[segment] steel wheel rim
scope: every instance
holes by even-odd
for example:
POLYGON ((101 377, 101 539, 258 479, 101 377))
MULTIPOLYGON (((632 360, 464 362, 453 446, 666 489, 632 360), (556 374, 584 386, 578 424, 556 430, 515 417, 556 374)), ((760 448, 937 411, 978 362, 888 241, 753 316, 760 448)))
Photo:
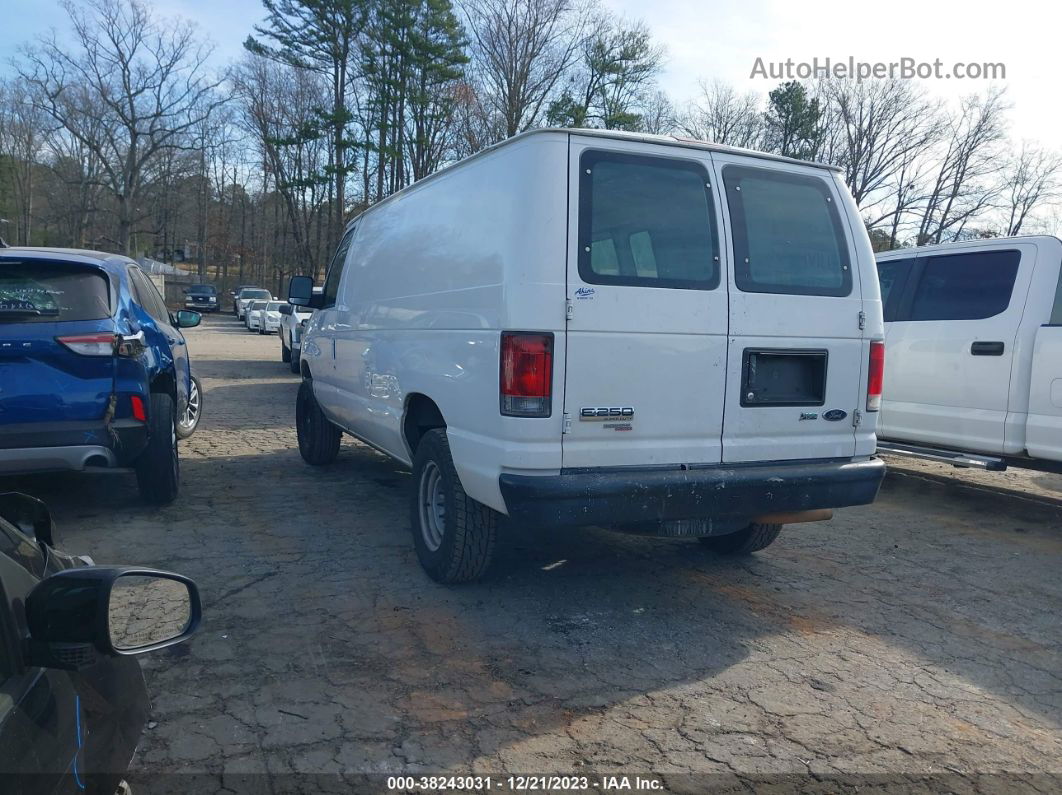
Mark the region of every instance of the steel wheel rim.
POLYGON ((435 461, 429 461, 425 466, 420 479, 418 500, 420 512, 420 526, 422 537, 429 551, 435 552, 441 547, 445 528, 445 494, 442 479, 441 471, 435 461))
POLYGON ((197 424, 201 407, 199 389, 195 381, 192 379, 187 405, 181 419, 180 424, 182 428, 187 429, 194 428, 197 424))

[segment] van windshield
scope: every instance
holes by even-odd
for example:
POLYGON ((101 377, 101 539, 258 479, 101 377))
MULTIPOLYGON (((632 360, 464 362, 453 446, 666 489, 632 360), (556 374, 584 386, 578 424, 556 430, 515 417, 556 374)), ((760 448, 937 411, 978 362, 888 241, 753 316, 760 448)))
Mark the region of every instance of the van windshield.
POLYGON ((728 166, 723 170, 734 240, 735 282, 740 290, 750 292, 835 296, 845 296, 851 293, 851 273, 847 246, 840 218, 826 181, 819 177, 759 168, 728 166))

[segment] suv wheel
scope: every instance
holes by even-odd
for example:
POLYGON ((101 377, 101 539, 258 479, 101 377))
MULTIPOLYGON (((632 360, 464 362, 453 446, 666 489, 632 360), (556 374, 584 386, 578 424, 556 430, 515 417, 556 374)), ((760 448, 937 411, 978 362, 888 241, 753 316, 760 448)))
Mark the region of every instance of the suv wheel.
POLYGON ((708 548, 720 554, 737 555, 747 555, 761 550, 773 543, 778 536, 783 526, 779 524, 769 524, 752 523, 742 529, 728 535, 702 537, 698 540, 708 548))
POLYGON ((160 505, 170 503, 176 498, 179 488, 179 464, 174 400, 168 393, 151 393, 150 397, 148 422, 149 440, 147 446, 136 459, 134 466, 141 496, 150 503, 160 505))
POLYGON ((416 554, 422 566, 431 578, 443 584, 477 580, 486 572, 492 559, 496 538, 497 512, 465 495, 453 463, 445 430, 436 428, 425 434, 417 447, 413 464, 414 488, 411 506, 411 522, 416 554))
POLYGON ((342 431, 325 417, 314 396, 311 379, 304 379, 300 386, 296 403, 296 426, 299 450, 305 462, 317 466, 333 463, 338 453, 342 431))
POLYGON ((176 432, 178 439, 188 439, 195 431, 201 416, 203 394, 197 377, 192 374, 187 407, 176 422, 176 432))

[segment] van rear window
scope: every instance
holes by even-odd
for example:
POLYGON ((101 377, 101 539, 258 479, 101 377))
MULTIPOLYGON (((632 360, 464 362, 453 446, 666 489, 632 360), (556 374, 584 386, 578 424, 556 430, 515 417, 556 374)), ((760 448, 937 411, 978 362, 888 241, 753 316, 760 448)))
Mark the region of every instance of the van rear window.
POLYGON ((733 230, 735 262, 735 281, 740 290, 750 292, 834 296, 849 296, 852 284, 848 249, 840 217, 826 182, 821 178, 758 168, 726 166, 723 171, 733 230))
POLYGON ((579 237, 579 273, 587 283, 695 289, 712 289, 719 285, 718 246, 707 173, 698 162, 588 150, 581 157, 579 237))
POLYGON ((59 263, 26 261, 18 262, 0 262, 0 322, 15 322, 20 323, 96 320, 110 317, 110 289, 106 277, 97 270, 59 263))

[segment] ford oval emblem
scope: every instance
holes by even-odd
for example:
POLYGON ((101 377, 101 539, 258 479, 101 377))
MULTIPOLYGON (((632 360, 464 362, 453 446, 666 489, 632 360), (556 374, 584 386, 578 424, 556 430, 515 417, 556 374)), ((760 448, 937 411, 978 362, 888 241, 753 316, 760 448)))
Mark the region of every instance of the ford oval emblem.
POLYGON ((833 422, 842 420, 847 417, 847 412, 839 409, 834 409, 823 413, 822 415, 823 419, 833 422))

